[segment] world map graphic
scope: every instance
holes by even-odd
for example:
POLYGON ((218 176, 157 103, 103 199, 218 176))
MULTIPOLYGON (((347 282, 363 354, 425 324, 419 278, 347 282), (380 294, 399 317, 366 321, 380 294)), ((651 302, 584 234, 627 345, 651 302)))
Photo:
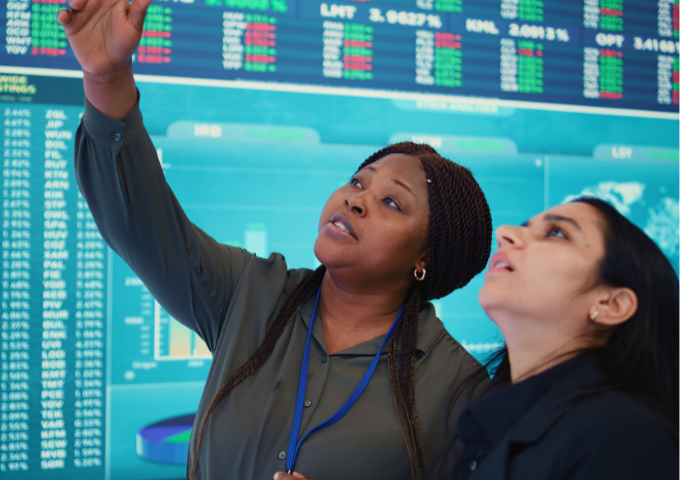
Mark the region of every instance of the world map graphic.
POLYGON ((679 203, 677 198, 665 196, 662 188, 654 192, 647 189, 645 184, 638 182, 625 182, 605 181, 583 188, 579 194, 566 195, 562 204, 583 196, 595 197, 609 202, 623 215, 644 230, 655 242, 678 270, 680 231, 679 203))

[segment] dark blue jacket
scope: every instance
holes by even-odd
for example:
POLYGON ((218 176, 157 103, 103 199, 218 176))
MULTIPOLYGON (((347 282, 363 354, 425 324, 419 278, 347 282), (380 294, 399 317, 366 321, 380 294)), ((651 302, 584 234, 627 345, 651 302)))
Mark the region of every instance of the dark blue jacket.
POLYGON ((677 480, 679 476, 679 449, 671 431, 657 416, 624 393, 613 391, 589 396, 586 386, 603 379, 604 375, 598 365, 596 355, 586 360, 550 389, 524 413, 510 430, 482 461, 468 466, 472 471, 469 480, 590 480, 651 480, 662 479, 677 480))

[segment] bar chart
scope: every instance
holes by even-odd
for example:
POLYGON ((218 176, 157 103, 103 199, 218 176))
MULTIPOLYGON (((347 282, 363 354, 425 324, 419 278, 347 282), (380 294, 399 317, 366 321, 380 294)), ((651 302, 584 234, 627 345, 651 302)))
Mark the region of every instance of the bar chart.
POLYGON ((157 301, 154 301, 154 359, 157 361, 163 361, 203 359, 211 359, 211 354, 205 342, 195 333, 170 316, 160 305, 157 301))

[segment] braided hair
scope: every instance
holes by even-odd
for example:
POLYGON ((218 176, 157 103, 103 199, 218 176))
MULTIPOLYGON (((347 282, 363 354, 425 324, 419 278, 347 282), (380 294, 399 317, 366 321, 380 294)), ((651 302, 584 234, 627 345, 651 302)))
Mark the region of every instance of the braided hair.
MULTIPOLYGON (((372 155, 359 166, 358 171, 390 154, 404 154, 420 159, 428 181, 430 214, 428 237, 429 259, 426 276, 423 281, 415 282, 407 294, 404 310, 389 343, 388 372, 396 413, 410 460, 412 478, 420 480, 427 477, 427 464, 415 399, 415 365, 417 333, 421 302, 443 297, 464 286, 485 267, 490 254, 492 235, 491 215, 485 196, 469 170, 442 157, 429 145, 410 142, 401 142, 382 149, 372 155)), ((198 431, 189 478, 193 480, 197 464, 203 434, 209 418, 224 397, 267 360, 286 327, 321 284, 327 268, 322 265, 301 281, 291 293, 280 310, 258 349, 217 391, 209 405, 198 431)))

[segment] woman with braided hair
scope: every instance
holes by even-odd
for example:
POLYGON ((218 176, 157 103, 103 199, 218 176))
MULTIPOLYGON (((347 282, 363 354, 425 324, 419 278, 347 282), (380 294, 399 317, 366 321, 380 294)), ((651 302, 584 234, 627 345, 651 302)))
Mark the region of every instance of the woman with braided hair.
POLYGON ((439 156, 430 146, 404 142, 376 152, 361 165, 350 181, 332 194, 322 210, 314 253, 323 265, 316 270, 289 270, 283 256, 275 253, 265 260, 241 249, 220 244, 189 221, 166 182, 151 141, 143 125, 129 59, 139 40, 148 0, 70 0, 71 9, 57 14, 84 72, 86 110, 76 140, 76 176, 81 191, 106 242, 129 265, 169 314, 201 335, 214 357, 197 413, 189 447, 188 479, 270 479, 278 471, 296 471, 321 479, 427 478, 429 469, 445 455, 445 431, 452 428, 464 401, 451 405, 450 425, 440 419, 454 390, 465 390, 470 398, 486 383, 487 372, 447 333, 428 300, 440 298, 465 285, 487 264, 491 242, 491 215, 483 193, 468 170, 439 156), (474 374, 480 381, 460 384, 474 374))

